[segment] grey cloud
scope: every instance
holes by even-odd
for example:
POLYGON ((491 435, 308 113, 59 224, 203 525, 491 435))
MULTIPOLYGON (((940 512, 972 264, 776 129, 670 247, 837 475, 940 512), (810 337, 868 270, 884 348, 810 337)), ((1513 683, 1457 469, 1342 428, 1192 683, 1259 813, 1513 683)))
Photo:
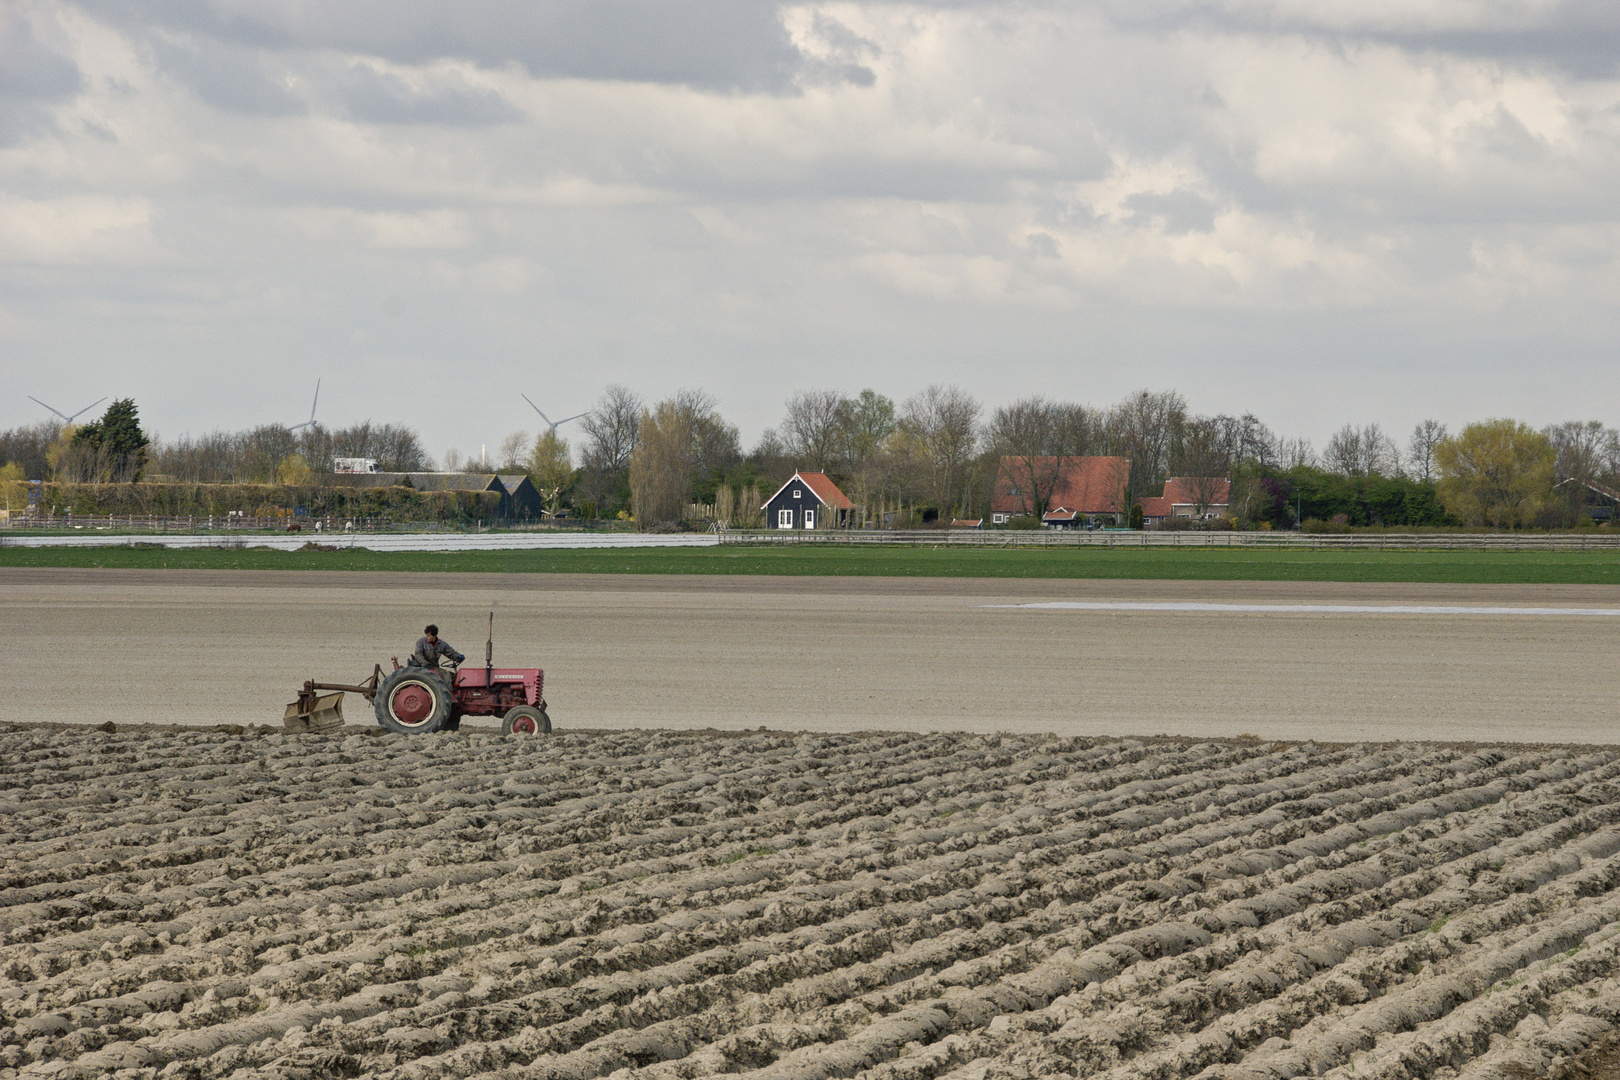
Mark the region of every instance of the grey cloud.
POLYGON ((859 86, 871 86, 875 84, 875 73, 863 62, 876 59, 881 51, 876 44, 854 32, 840 21, 818 12, 813 21, 814 32, 828 48, 828 57, 805 61, 803 76, 808 82, 833 83, 845 82, 859 86))
POLYGON ((1213 230, 1217 208, 1209 199, 1192 192, 1179 190, 1166 194, 1139 193, 1124 199, 1124 206, 1131 211, 1131 221, 1136 224, 1149 224, 1155 220, 1162 221, 1166 231, 1177 234, 1213 230))
POLYGON ((272 57, 258 50, 197 37, 155 34, 150 42, 153 55, 163 70, 209 104, 228 111, 267 116, 299 115, 308 111, 303 98, 292 92, 284 65, 278 71, 272 57))
POLYGON ((361 65, 353 68, 334 83, 333 91, 346 113, 356 119, 373 123, 420 123, 461 126, 508 122, 521 118, 522 114, 498 94, 481 88, 452 87, 421 91, 396 76, 361 65))
POLYGON ((1452 4, 1438 10, 1414 1, 1403 8, 1279 2, 1270 0, 1103 0, 1098 5, 1116 26, 1169 33, 1201 28, 1259 34, 1296 33, 1328 40, 1377 42, 1405 49, 1501 59, 1555 68, 1577 77, 1607 77, 1620 71, 1620 6, 1609 0, 1572 0, 1543 7, 1523 5, 1452 4))
POLYGON ((401 63, 420 63, 450 56, 492 66, 519 63, 538 75, 686 84, 710 90, 789 90, 801 61, 777 15, 777 4, 763 0, 686 0, 678 5, 661 0, 479 0, 453 7, 434 0, 336 0, 312 5, 283 0, 77 0, 83 9, 137 33, 160 27, 173 33, 203 35, 241 47, 271 50, 294 49, 358 52, 401 63))
POLYGON ((0 11, 0 146, 8 146, 52 127, 49 105, 70 97, 79 91, 82 81, 78 68, 71 59, 53 51, 35 37, 30 26, 14 12, 0 11))

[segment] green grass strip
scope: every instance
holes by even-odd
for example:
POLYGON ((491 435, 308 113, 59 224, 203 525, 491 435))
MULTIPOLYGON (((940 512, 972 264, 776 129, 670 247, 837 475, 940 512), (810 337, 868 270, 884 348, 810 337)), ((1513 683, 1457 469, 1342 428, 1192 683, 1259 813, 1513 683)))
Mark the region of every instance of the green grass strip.
POLYGON ((1242 549, 1032 549, 761 547, 427 552, 311 551, 127 548, 0 548, 0 567, 51 567, 238 570, 660 574, 1214 580, 1540 584, 1620 584, 1620 552, 1476 551, 1382 551, 1242 549))

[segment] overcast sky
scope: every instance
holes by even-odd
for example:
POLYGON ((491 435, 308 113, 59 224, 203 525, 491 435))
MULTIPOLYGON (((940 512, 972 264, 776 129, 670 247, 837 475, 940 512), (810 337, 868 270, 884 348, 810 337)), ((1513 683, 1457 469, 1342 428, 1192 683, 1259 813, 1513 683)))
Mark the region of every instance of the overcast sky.
POLYGON ((796 388, 874 389, 901 399, 932 382, 958 382, 993 406, 1034 392, 1104 405, 1137 388, 1179 388, 1199 413, 1254 411, 1281 433, 1323 441, 1342 423, 1377 421, 1403 438, 1418 420, 1620 418, 1616 304, 1620 294, 1620 5, 1610 0, 1168 0, 789 4, 725 0, 0 0, 0 428, 44 418, 28 393, 70 412, 102 395, 131 396, 160 435, 306 419, 318 377, 321 422, 408 421, 437 455, 536 427, 521 391, 556 417, 588 409, 611 381, 653 398, 687 385, 710 390, 750 444, 796 388))

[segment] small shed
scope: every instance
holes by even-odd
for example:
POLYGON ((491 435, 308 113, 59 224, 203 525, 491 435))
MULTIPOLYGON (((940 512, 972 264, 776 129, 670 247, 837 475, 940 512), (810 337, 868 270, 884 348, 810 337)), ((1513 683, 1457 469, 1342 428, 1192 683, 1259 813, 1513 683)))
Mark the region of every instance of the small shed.
POLYGON ((828 476, 819 472, 796 472, 763 506, 767 526, 779 529, 807 529, 848 527, 854 505, 828 476))

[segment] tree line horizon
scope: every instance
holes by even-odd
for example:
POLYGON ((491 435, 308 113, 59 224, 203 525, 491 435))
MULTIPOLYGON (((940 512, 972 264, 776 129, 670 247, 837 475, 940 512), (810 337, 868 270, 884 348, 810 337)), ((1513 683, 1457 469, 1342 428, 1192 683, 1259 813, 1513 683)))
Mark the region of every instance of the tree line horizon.
POLYGON ((311 484, 340 458, 373 458, 385 472, 524 472, 556 511, 565 507, 580 517, 633 519, 640 528, 671 528, 697 517, 742 527, 763 526, 761 503, 796 470, 827 473, 858 506, 862 523, 905 525, 986 515, 1002 458, 1127 457, 1126 505, 1160 493, 1168 477, 1225 477, 1234 483, 1225 526, 1273 528, 1332 525, 1566 527, 1590 522, 1590 507, 1620 486, 1620 432, 1595 420, 1557 423, 1538 430, 1511 418, 1476 421, 1454 433, 1435 419, 1418 423, 1403 445, 1376 423, 1342 426, 1319 453, 1309 439, 1281 437, 1253 414, 1193 414, 1179 391, 1140 390, 1105 408, 1034 395, 988 411, 976 397, 954 385, 934 384, 899 403, 875 391, 801 390, 787 397, 783 418, 745 452, 738 428, 723 417, 712 394, 691 388, 650 403, 622 384, 608 387, 594 409, 582 417, 579 455, 555 430, 510 433, 487 462, 449 450, 436 463, 409 425, 365 422, 340 428, 265 426, 164 440, 141 430, 133 399, 117 400, 100 420, 76 426, 49 420, 0 432, 0 481, 311 484))

